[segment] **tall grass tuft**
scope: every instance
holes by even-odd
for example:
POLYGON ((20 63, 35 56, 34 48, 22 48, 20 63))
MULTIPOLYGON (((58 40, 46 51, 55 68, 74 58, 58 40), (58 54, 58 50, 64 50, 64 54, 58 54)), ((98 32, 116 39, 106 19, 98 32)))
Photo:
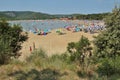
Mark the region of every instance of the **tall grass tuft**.
POLYGON ((31 56, 26 59, 26 61, 32 65, 39 66, 37 67, 41 67, 42 63, 46 61, 47 61, 48 57, 45 52, 46 51, 41 50, 43 49, 38 49, 40 50, 37 50, 33 52, 32 52, 31 56))

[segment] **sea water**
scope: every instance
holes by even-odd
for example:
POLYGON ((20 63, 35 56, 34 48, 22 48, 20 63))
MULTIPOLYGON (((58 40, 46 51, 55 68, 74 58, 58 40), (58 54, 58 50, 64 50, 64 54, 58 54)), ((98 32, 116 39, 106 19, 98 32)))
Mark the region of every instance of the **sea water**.
POLYGON ((101 21, 97 21, 93 20, 95 21, 81 20, 18 20, 16 21, 10 21, 8 22, 12 25, 17 24, 21 25, 24 31, 30 31, 34 32, 37 30, 35 29, 40 30, 50 30, 54 29, 63 28, 66 26, 77 26, 81 24, 82 22, 82 24, 85 23, 87 24, 92 23, 96 23, 100 22, 101 24, 101 21))
POLYGON ((52 29, 65 28, 63 27, 68 26, 77 25, 76 21, 68 20, 70 21, 60 20, 20 20, 16 21, 10 21, 8 22, 12 25, 17 24, 21 25, 24 31, 31 31, 29 30, 34 31, 36 30, 34 29, 42 29, 40 30, 48 29, 52 29))

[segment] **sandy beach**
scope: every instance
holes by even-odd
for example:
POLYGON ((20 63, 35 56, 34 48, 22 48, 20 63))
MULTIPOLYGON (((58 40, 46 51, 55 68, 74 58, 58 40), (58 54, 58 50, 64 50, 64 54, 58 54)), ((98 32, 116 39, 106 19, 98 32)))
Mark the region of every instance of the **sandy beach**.
POLYGON ((51 33, 50 33, 46 35, 40 35, 34 34, 29 32, 28 34, 28 38, 29 37, 27 41, 25 41, 22 45, 22 50, 19 52, 23 52, 22 53, 20 57, 21 60, 25 59, 25 58, 31 54, 30 49, 31 46, 33 52, 34 44, 36 49, 40 49, 40 48, 44 50, 47 54, 49 56, 55 54, 61 54, 65 52, 66 52, 67 48, 67 44, 70 42, 75 42, 79 41, 82 35, 88 38, 90 41, 93 40, 93 36, 97 35, 97 33, 91 34, 88 32, 89 33, 82 32, 84 31, 78 32, 67 31, 66 29, 63 29, 63 30, 65 34, 63 35, 61 35, 57 34, 55 30, 52 30, 51 33))

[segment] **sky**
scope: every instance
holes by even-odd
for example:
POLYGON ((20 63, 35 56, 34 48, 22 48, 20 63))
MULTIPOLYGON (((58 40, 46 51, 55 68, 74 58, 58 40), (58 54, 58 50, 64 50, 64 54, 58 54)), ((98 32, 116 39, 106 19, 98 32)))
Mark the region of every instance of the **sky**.
POLYGON ((45 13, 52 14, 71 14, 75 13, 84 14, 102 13, 107 12, 111 12, 115 5, 115 3, 119 4, 120 6, 120 0, 0 0, 0 11, 32 11, 45 13))

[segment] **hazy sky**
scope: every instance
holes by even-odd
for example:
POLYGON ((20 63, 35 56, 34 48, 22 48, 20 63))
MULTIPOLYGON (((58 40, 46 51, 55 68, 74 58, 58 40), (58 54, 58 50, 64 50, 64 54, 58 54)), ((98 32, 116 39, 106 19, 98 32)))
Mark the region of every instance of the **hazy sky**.
MULTIPOLYGON (((96 13, 111 12, 114 7, 115 3, 115 0, 0 0, 0 11, 33 11, 46 13, 53 14, 67 14, 78 13, 87 14, 92 13, 96 13)), ((120 0, 116 0, 117 3, 120 4, 120 0)))

